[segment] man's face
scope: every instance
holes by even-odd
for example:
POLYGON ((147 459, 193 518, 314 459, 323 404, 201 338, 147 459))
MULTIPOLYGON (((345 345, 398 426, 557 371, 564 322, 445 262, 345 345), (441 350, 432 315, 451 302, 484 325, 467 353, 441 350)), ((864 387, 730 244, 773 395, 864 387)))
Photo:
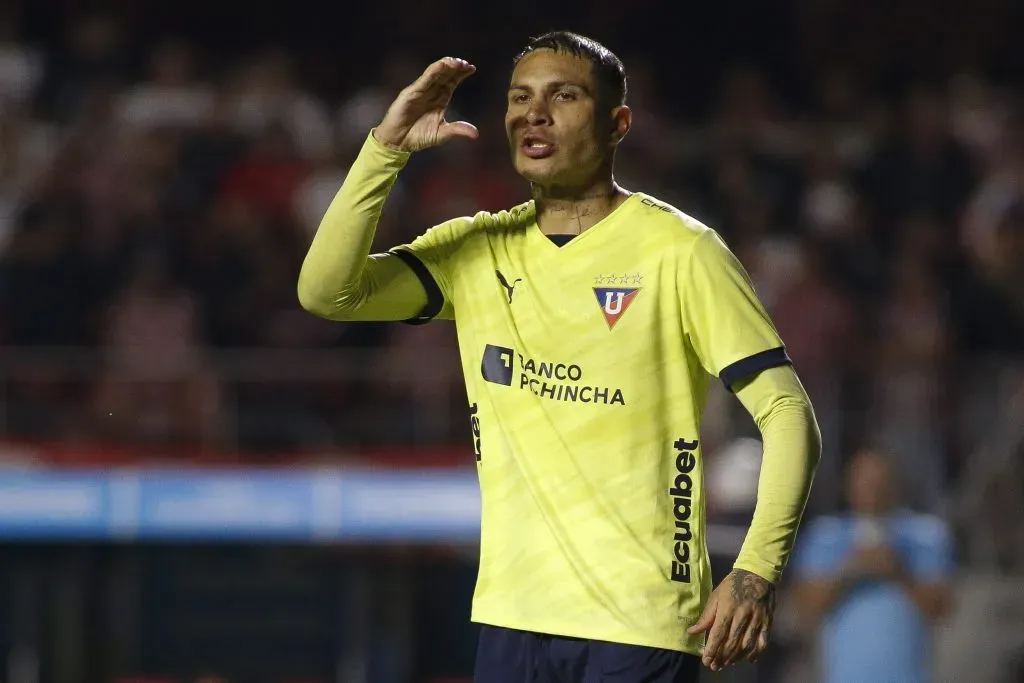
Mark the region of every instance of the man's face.
POLYGON ((597 111, 596 86, 592 65, 586 60, 570 54, 544 49, 528 54, 515 67, 509 89, 505 122, 513 164, 517 172, 529 181, 544 186, 577 186, 588 181, 605 161, 609 148, 612 120, 597 111), (607 128, 608 136, 599 134, 598 128, 607 128))
POLYGON ((892 500, 892 473, 885 458, 881 455, 873 452, 865 451, 856 455, 851 463, 848 475, 847 488, 850 505, 855 512, 871 515, 881 515, 889 511, 892 500))

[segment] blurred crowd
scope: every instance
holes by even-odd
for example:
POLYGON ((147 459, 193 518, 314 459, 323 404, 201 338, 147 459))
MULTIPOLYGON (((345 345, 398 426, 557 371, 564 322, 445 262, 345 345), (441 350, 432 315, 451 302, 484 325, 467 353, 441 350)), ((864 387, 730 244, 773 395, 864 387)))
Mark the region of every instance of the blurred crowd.
MULTIPOLYGON (((373 443, 463 443, 465 403, 452 325, 338 325, 317 320, 298 309, 296 275, 310 237, 365 137, 397 91, 437 55, 394 52, 357 86, 339 96, 306 88, 291 54, 275 49, 212 66, 185 40, 155 41, 142 67, 124 57, 125 26, 108 15, 78 20, 58 50, 20 42, 15 21, 0 21, 0 329, 5 348, 3 426, 9 437, 139 445, 280 451, 373 443)), ((819 409, 828 449, 838 455, 865 444, 896 454, 915 478, 917 503, 935 509, 949 480, 991 423, 998 397, 990 391, 1024 349, 1024 104, 979 72, 909 86, 885 98, 842 69, 808 74, 810 97, 795 104, 754 67, 736 67, 723 77, 701 121, 677 119, 677 91, 660 89, 657 68, 625 54, 635 126, 620 152, 618 182, 651 193, 718 229, 750 270, 819 409)), ((511 172, 500 124, 504 102, 479 90, 456 96, 456 116, 468 111, 484 132, 483 139, 415 156, 390 198, 375 244, 380 250, 408 240, 440 220, 481 210, 508 207, 526 198, 526 186, 511 172)), ((707 422, 711 443, 734 436, 735 404, 715 395, 707 422)))
MULTIPOLYGON (((27 442, 85 456, 120 450, 138 457, 282 459, 286 452, 333 459, 369 450, 419 463, 432 456, 470 460, 465 397, 452 324, 335 324, 302 312, 295 297, 298 270, 312 235, 365 139, 396 93, 434 59, 452 50, 481 67, 457 92, 451 116, 476 122, 482 137, 413 156, 387 203, 374 248, 384 251, 453 216, 509 207, 527 198, 527 187, 511 170, 502 127, 505 77, 515 51, 534 29, 573 28, 602 39, 625 60, 635 127, 619 150, 617 180, 627 188, 653 194, 717 229, 747 266, 813 399, 826 447, 811 501, 812 514, 832 513, 845 497, 853 509, 802 530, 773 657, 758 680, 816 680, 803 655, 818 635, 841 641, 844 666, 887 665, 885 645, 914 641, 945 611, 974 606, 975 616, 935 649, 969 673, 944 663, 945 680, 1003 680, 978 673, 982 663, 1010 671, 991 634, 1020 634, 1010 603, 1019 582, 986 603, 980 581, 952 592, 955 553, 1006 555, 1015 538, 1020 568, 1021 466, 998 460, 1020 448, 1024 378, 1024 94, 1011 77, 1024 71, 1018 44, 1024 5, 1000 0, 864 3, 853 0, 769 0, 688 4, 685 19, 670 17, 659 0, 589 0, 585 14, 565 3, 517 2, 510 22, 498 6, 466 0, 419 4, 390 0, 346 6, 344 22, 329 21, 295 2, 236 11, 233 3, 109 2, 118 12, 69 16, 82 3, 0 2, 0 463, 27 442), (874 589, 828 598, 817 587, 850 567, 876 579, 874 589), (944 527, 901 517, 904 502, 945 517, 960 537, 950 540, 944 527)), ((733 396, 714 385, 704 423, 710 517, 714 523, 745 525, 756 491, 760 452, 756 429, 733 396)), ((420 650, 447 673, 454 650, 471 663, 471 636, 429 642, 465 623, 460 605, 475 576, 458 574, 447 589, 428 573, 420 650)), ((153 608, 155 653, 186 661, 197 652, 168 647, 160 608, 153 608)), ((232 563, 222 582, 269 594, 274 579, 243 581, 232 563)), ((237 600, 297 634, 294 623, 254 597, 237 600)), ((207 579, 212 565, 181 563, 172 572, 207 579)), ((246 662, 254 652, 289 653, 288 648, 243 646, 246 662)), ((219 614, 226 588, 207 582, 219 614)), ((183 621, 181 643, 203 630, 183 621)))

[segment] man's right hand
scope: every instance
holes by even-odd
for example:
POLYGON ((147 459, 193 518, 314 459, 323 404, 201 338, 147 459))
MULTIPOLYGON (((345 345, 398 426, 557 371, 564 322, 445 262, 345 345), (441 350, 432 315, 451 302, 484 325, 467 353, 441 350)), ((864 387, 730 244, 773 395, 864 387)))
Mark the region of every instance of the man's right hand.
POLYGON ((382 144, 393 149, 411 152, 418 151, 438 145, 454 137, 476 138, 478 134, 476 127, 464 121, 452 122, 445 121, 445 113, 455 89, 465 78, 475 72, 475 67, 464 60, 446 57, 431 64, 418 79, 401 91, 374 132, 375 139, 382 144))

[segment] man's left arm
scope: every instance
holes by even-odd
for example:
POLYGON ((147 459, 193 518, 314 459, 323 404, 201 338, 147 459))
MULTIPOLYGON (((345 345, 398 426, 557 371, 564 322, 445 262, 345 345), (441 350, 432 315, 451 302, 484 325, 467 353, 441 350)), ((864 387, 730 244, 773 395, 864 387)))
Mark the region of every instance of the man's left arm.
POLYGON ((810 401, 793 367, 784 366, 767 370, 754 377, 741 381, 734 387, 737 397, 751 415, 762 436, 763 450, 756 505, 751 525, 733 568, 755 574, 773 583, 778 582, 791 554, 821 452, 821 436, 810 401))
POLYGON ((683 319, 692 348, 704 367, 734 392, 754 419, 761 432, 764 446, 754 519, 732 572, 713 592, 698 622, 689 629, 690 634, 709 633, 702 657, 705 665, 716 671, 744 657, 756 659, 767 646, 775 604, 775 586, 790 555, 821 452, 820 434, 810 401, 791 364, 782 341, 758 297, 747 272, 717 234, 709 230, 696 240, 679 276, 683 319))
POLYGON ((767 647, 774 614, 776 585, 791 554, 821 452, 821 437, 809 399, 792 366, 787 365, 764 370, 752 378, 738 381, 733 388, 738 398, 752 416, 762 435, 763 451, 756 505, 751 525, 731 573, 715 591, 694 631, 711 630, 703 654, 704 663, 713 670, 724 668, 744 657, 755 660, 767 647))

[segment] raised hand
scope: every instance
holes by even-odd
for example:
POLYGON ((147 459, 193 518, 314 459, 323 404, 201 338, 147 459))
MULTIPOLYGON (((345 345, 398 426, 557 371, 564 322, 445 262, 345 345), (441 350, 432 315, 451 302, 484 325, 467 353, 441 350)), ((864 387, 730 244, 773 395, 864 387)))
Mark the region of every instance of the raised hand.
POLYGON ((715 671, 721 670, 745 657, 754 662, 767 648, 776 602, 775 586, 763 578, 745 570, 734 569, 713 592, 699 620, 687 632, 693 635, 709 631, 702 658, 705 666, 715 671))
POLYGON ((416 81, 404 88, 391 105, 374 134, 378 142, 394 149, 412 152, 435 146, 455 137, 477 138, 478 134, 476 127, 464 121, 448 122, 445 118, 445 113, 455 89, 461 82, 475 71, 475 67, 462 59, 446 57, 431 64, 416 81))

